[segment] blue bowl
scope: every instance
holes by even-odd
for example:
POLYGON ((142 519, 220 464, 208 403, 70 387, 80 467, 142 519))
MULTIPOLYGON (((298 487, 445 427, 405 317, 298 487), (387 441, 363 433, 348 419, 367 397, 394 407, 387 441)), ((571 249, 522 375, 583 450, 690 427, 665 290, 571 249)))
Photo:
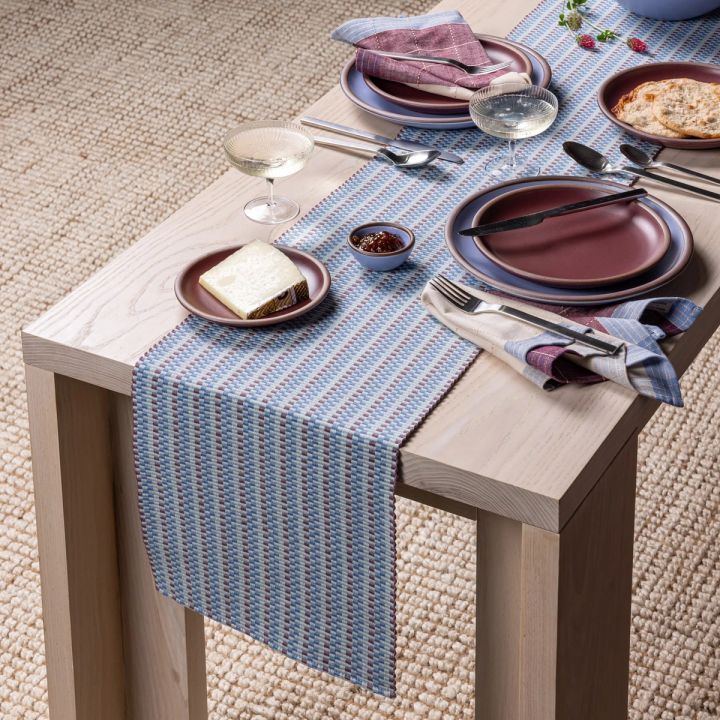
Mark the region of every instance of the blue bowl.
POLYGON ((353 229, 348 236, 347 243, 351 252, 359 263, 364 267, 373 271, 387 271, 401 266, 410 255, 415 243, 414 233, 406 227, 392 223, 367 223, 353 229), (384 253, 374 253, 361 250, 355 247, 351 241, 351 237, 357 235, 362 237, 370 233, 384 231, 392 233, 401 238, 404 247, 394 252, 384 253))
POLYGON ((619 5, 636 14, 655 19, 666 20, 682 20, 700 16, 720 8, 720 0, 617 0, 619 5))

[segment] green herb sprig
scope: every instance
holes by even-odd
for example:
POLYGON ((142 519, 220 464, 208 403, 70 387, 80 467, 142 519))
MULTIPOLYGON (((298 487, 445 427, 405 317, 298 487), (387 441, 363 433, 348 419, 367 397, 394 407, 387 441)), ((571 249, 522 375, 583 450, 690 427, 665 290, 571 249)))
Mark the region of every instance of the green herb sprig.
MULTIPOLYGON (((597 43, 609 43, 622 37, 619 33, 612 29, 598 27, 588 16, 588 0, 562 0, 562 10, 559 15, 558 26, 567 28, 579 46, 583 48, 593 50, 597 48, 597 43), (594 31, 594 35, 587 33, 578 33, 586 25, 594 31)), ((636 52, 647 52, 647 43, 637 38, 633 37, 628 39, 624 42, 630 49, 636 52)))

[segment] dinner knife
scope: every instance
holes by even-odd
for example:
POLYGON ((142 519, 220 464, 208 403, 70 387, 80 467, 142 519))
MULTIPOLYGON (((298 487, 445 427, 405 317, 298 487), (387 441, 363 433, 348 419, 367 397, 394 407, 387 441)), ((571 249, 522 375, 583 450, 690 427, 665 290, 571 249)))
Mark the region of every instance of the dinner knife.
POLYGON ((696 194, 716 200, 720 200, 720 194, 686 183, 650 172, 641 168, 633 166, 622 166, 622 171, 636 176, 648 178, 662 183, 677 187, 696 194))
POLYGON ((458 233, 464 236, 482 236, 538 225, 548 218, 561 216, 639 198, 648 194, 646 190, 641 188, 637 188, 627 191, 607 195, 589 200, 577 202, 506 220, 486 224, 462 230, 458 233))
POLYGON ((460 164, 464 162, 463 158, 452 152, 424 144, 410 141, 396 139, 367 131, 346 126, 317 118, 304 116, 299 119, 301 123, 310 127, 332 131, 358 139, 366 140, 383 145, 393 146, 407 150, 440 150, 441 152, 437 159, 460 164))

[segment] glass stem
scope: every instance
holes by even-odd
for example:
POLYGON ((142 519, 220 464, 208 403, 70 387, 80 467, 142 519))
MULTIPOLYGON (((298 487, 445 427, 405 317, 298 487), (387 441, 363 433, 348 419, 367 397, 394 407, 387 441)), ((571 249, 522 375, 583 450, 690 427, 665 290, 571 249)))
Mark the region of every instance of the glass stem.
POLYGON ((517 162, 516 159, 516 140, 512 139, 508 141, 508 157, 507 162, 510 167, 516 167, 517 162))
POLYGON ((274 178, 267 178, 268 197, 267 200, 268 206, 272 208, 275 204, 274 195, 274 178))

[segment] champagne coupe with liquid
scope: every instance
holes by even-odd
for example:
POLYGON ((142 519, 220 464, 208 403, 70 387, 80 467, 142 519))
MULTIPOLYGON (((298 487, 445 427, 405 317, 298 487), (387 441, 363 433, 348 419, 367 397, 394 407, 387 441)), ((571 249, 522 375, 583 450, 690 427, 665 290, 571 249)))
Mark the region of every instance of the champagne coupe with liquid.
POLYGON ((244 211, 247 217, 256 222, 267 224, 277 224, 291 220, 299 214, 300 206, 290 198, 275 196, 273 180, 291 175, 303 168, 314 147, 314 139, 303 127, 296 123, 277 121, 260 121, 246 123, 227 132, 224 139, 224 149, 229 162, 233 167, 250 176, 263 177, 267 180, 268 196, 253 199, 245 205, 244 211))
POLYGON ((509 83, 485 87, 473 94, 470 100, 470 113, 474 122, 481 130, 490 135, 508 141, 508 153, 504 156, 493 159, 486 166, 486 170, 492 175, 510 178, 539 175, 541 168, 518 158, 516 150, 516 140, 536 136, 550 127, 556 118, 558 110, 558 101, 556 96, 544 88, 520 83, 509 83))

